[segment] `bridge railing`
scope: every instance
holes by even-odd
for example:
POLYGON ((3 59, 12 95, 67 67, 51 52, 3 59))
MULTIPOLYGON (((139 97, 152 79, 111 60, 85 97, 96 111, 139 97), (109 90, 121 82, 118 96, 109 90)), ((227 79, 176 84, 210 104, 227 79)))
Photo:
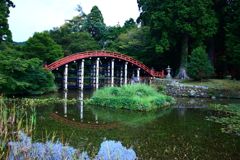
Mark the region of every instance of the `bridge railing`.
POLYGON ((45 66, 46 69, 50 69, 53 70, 58 67, 70 62, 73 61, 80 59, 92 57, 107 57, 118 58, 129 62, 136 65, 142 69, 147 72, 152 76, 156 77, 160 77, 163 78, 164 76, 164 72, 162 72, 154 71, 149 68, 145 65, 139 61, 131 57, 120 53, 108 51, 103 51, 98 50, 94 51, 89 51, 81 52, 67 56, 54 62, 50 64, 45 66))

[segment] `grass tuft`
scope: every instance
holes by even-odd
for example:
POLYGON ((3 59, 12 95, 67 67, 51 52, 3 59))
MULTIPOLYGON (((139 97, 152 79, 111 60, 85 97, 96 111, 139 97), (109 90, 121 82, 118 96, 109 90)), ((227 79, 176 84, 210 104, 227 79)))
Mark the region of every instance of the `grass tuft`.
POLYGON ((135 85, 127 85, 120 87, 107 87, 100 89, 93 93, 93 97, 89 100, 84 101, 89 104, 93 104, 110 107, 117 108, 121 108, 133 110, 148 111, 158 108, 166 106, 174 102, 174 98, 159 93, 153 88, 147 85, 143 84, 139 84, 135 85))

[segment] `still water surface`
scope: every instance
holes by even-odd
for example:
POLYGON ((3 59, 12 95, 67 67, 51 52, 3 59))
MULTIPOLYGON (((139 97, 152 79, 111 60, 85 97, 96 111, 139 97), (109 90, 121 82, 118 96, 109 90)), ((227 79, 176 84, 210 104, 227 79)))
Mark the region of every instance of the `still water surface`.
MULTIPOLYGON (((55 106, 50 106, 39 109, 37 127, 37 131, 33 139, 36 141, 43 137, 43 133, 56 133, 63 143, 68 142, 71 147, 75 148, 79 148, 82 152, 86 153, 89 159, 116 159, 116 157, 121 157, 118 159, 133 159, 136 157, 139 159, 192 159, 214 159, 218 160, 235 159, 240 159, 240 136, 233 134, 229 134, 221 133, 220 129, 223 125, 205 120, 206 116, 216 116, 220 113, 206 109, 211 104, 226 104, 235 103, 239 104, 240 100, 220 99, 213 100, 207 98, 203 99, 195 98, 176 98, 176 104, 171 105, 171 107, 148 112, 141 112, 84 105, 81 100, 75 104, 59 104, 55 106), (100 154, 103 158, 95 158, 100 154)), ((92 91, 87 90, 82 93, 75 90, 70 90, 67 92, 58 91, 58 93, 35 97, 33 98, 44 98, 57 97, 70 99, 74 98, 81 99, 91 98, 92 91)))

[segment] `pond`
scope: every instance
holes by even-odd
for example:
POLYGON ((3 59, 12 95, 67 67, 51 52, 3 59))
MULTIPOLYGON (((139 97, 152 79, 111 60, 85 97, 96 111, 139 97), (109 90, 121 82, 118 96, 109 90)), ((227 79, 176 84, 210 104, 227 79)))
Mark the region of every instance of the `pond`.
MULTIPOLYGON (((233 103, 240 104, 240 99, 220 99, 180 98, 176 98, 176 103, 167 108, 160 109, 149 112, 141 112, 103 107, 91 106, 84 105, 82 101, 79 101, 75 104, 69 104, 65 103, 54 106, 50 106, 39 109, 36 131, 33 137, 34 142, 47 137, 47 135, 55 134, 61 143, 68 143, 70 147, 79 149, 86 155, 85 159, 136 159, 165 159, 239 159, 240 155, 240 135, 221 133, 221 124, 216 123, 205 120, 207 116, 216 116, 221 113, 207 109, 210 104, 229 104, 233 103)), ((70 99, 75 98, 80 100, 91 97, 92 92, 89 90, 85 90, 84 93, 74 90, 70 90, 67 92, 60 91, 57 93, 40 96, 33 98, 44 98, 57 97, 70 99)))

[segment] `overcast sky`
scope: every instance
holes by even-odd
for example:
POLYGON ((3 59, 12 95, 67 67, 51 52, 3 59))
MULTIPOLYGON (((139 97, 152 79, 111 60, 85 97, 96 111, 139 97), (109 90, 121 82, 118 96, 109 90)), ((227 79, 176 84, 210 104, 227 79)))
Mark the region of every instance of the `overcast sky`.
POLYGON ((33 36, 34 32, 41 32, 45 30, 49 30, 54 27, 58 27, 64 24, 65 20, 70 19, 74 16, 78 15, 78 13, 75 9, 79 3, 82 7, 84 11, 87 15, 95 4, 99 9, 103 15, 104 21, 107 26, 115 26, 119 22, 122 27, 123 23, 130 18, 136 20, 139 15, 137 0, 12 0, 16 7, 14 8, 10 8, 9 26, 13 37, 13 41, 19 42, 26 41, 28 38, 33 36))

